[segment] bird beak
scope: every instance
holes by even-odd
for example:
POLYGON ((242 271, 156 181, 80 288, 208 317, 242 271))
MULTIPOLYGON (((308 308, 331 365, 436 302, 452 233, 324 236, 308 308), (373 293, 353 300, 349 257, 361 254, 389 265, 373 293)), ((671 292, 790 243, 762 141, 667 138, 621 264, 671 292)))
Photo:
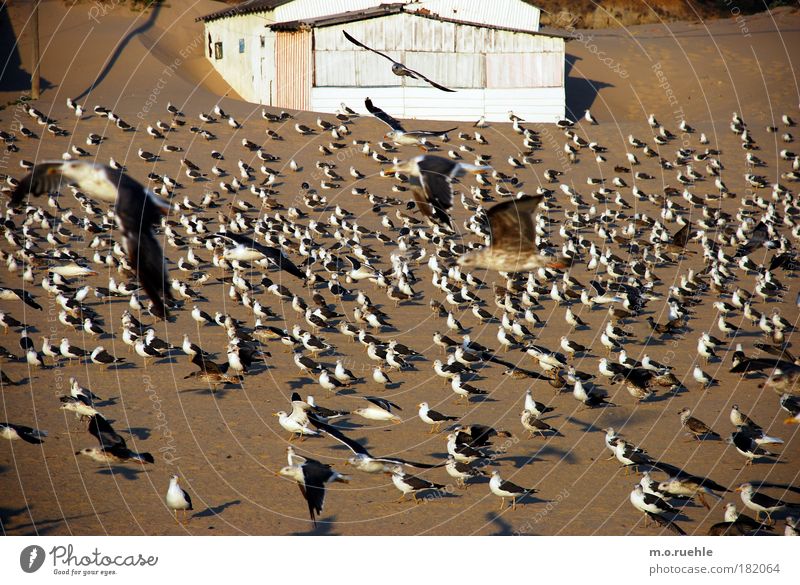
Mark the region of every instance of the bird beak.
POLYGON ((741 492, 742 490, 742 488, 740 487, 738 487, 733 491, 737 492, 741 492))
POLYGON ((784 420, 784 424, 800 424, 800 421, 795 417, 789 417, 784 420))
POLYGON ((568 266, 565 262, 561 261, 554 261, 546 264, 547 267, 550 268, 558 270, 566 269, 568 266))

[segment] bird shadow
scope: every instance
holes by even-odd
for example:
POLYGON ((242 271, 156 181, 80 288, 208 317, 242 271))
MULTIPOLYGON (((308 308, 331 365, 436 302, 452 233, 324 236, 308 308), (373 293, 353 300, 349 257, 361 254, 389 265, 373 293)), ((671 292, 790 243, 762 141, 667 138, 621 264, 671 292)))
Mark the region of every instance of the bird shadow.
POLYGON ((129 433, 137 439, 140 440, 144 440, 148 439, 151 435, 151 430, 147 428, 143 427, 133 427, 129 429, 129 433))
POLYGON ((336 520, 336 516, 335 515, 325 519, 318 519, 315 526, 312 523, 312 528, 306 531, 299 531, 290 534, 293 536, 322 536, 337 535, 333 531, 333 526, 336 520))
POLYGON ((493 458, 493 462, 507 462, 505 461, 513 462, 514 468, 520 469, 526 465, 533 463, 541 459, 537 456, 539 452, 538 452, 528 456, 516 455, 511 455, 493 458))
POLYGON ((133 468, 129 468, 121 466, 111 466, 97 471, 97 475, 116 476, 122 476, 125 480, 132 481, 137 480, 139 475, 146 472, 142 469, 133 468))
POLYGON ((289 381, 288 383, 289 387, 293 390, 297 390, 302 388, 310 384, 314 384, 314 380, 310 378, 306 377, 301 377, 301 378, 289 381))
POLYGON ((204 518, 216 516, 220 515, 224 511, 228 508, 241 504, 241 500, 236 499, 216 506, 210 506, 204 510, 200 512, 196 513, 191 516, 193 518, 204 518))
POLYGON ((506 522, 498 512, 487 512, 485 515, 487 522, 491 523, 495 528, 494 532, 491 533, 492 536, 514 536, 516 533, 510 523, 506 522))

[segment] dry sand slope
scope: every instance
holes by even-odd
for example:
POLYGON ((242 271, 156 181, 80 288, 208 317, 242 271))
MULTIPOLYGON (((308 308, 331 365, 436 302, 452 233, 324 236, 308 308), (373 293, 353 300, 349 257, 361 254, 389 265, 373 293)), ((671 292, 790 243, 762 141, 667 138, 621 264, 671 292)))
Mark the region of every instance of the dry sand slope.
MULTIPOLYGON (((673 339, 650 338, 645 316, 665 321, 665 300, 654 300, 628 327, 635 337, 626 347, 633 357, 649 356, 672 367, 688 389, 637 405, 625 390, 597 377, 618 408, 582 410, 569 393, 555 395, 548 383, 509 379, 496 364, 482 370, 473 385, 492 393, 488 401, 458 405, 431 366, 443 354, 431 341, 434 330, 446 331, 445 321, 430 313, 428 300, 443 297, 431 284, 431 270, 415 266, 417 299, 396 307, 382 291, 365 282, 347 286, 363 290, 390 315, 392 326, 378 333, 424 353, 411 370, 389 373, 396 384, 384 391, 369 379, 372 364, 362 347, 333 330, 321 332, 337 351, 320 359, 330 365, 338 358, 369 380, 333 397, 298 370, 280 343, 266 344, 273 357, 240 388, 230 387, 215 393, 183 377, 194 369, 180 352, 146 366, 121 342, 119 326, 125 300, 104 304, 88 298, 113 336, 98 341, 130 364, 115 370, 75 362, 41 370, 4 359, 1 371, 20 385, 3 387, 3 419, 50 431, 41 448, 20 442, 0 442, 0 519, 8 534, 305 534, 311 531, 304 501, 293 483, 273 475, 285 462, 286 435, 271 414, 286 407, 292 390, 315 395, 326 406, 352 410, 364 395, 382 395, 402 405, 403 424, 385 426, 351 417, 345 431, 375 453, 428 461, 445 457, 445 435, 429 435, 414 406, 424 400, 444 412, 513 432, 514 439, 497 441, 492 467, 519 485, 538 487, 537 498, 501 515, 484 479, 421 505, 393 503, 398 494, 387 477, 352 473, 352 483, 331 488, 317 534, 653 534, 627 500, 635 479, 606 458, 603 428, 612 425, 658 458, 733 487, 748 479, 798 484, 798 427, 783 425, 776 394, 760 389, 757 375, 746 379, 729 373, 731 346, 705 368, 720 384, 704 391, 691 378, 698 336, 705 330, 720 338, 711 292, 702 294, 684 333, 673 339), (103 467, 73 454, 95 442, 83 425, 57 408, 72 376, 104 399, 100 408, 133 448, 154 453, 156 465, 103 467), (722 441, 686 442, 676 412, 687 406, 724 437, 733 430, 727 416, 734 402, 771 433, 785 440, 780 461, 743 468, 744 458, 722 441), (557 408, 547 422, 561 430, 563 437, 525 439, 519 420, 523 394, 531 386, 537 399, 557 408), (170 474, 180 473, 196 509, 188 527, 177 527, 163 502, 170 474)), ((179 169, 182 155, 210 170, 212 149, 226 153, 219 165, 233 173, 240 157, 257 169, 261 162, 240 145, 246 137, 280 158, 276 199, 285 207, 295 206, 323 225, 337 203, 353 213, 359 225, 388 233, 364 197, 350 194, 355 185, 391 197, 393 181, 379 177, 380 165, 351 147, 324 158, 317 149, 331 140, 326 132, 304 139, 289 124, 267 125, 257 108, 228 97, 220 105, 244 124, 236 131, 221 123, 206 125, 218 138, 208 143, 187 129, 218 102, 225 86, 198 54, 180 55, 201 30, 192 20, 219 5, 207 2, 162 9, 155 19, 116 7, 96 23, 86 17, 91 4, 67 10, 59 3, 45 3, 42 18, 44 95, 36 105, 71 134, 55 139, 13 105, 0 114, 0 128, 18 133, 20 120, 41 138, 17 140, 21 152, 4 155, 2 173, 21 178, 20 160, 57 159, 74 142, 105 163, 112 155, 142 182, 151 171, 176 177, 184 186, 174 197, 197 203, 218 182, 191 183, 179 169), (182 145, 186 153, 163 153, 160 162, 148 165, 135 156, 139 146, 155 152, 161 145, 143 132, 147 123, 168 119, 167 100, 186 112, 188 125, 168 135, 168 143, 182 145), (344 177, 340 189, 322 191, 331 206, 323 212, 304 208, 299 192, 303 180, 318 188, 321 176, 314 163, 322 158, 334 163, 344 177), (78 121, 63 103, 82 94, 80 104, 109 106, 138 130, 125 133, 91 112, 78 121), (166 64, 181 61, 142 120, 138 117, 166 64), (99 148, 83 144, 91 131, 107 137, 99 148), (353 186, 347 173, 351 164, 368 176, 353 186), (285 140, 269 141, 263 132, 275 129, 285 140), (304 168, 297 174, 287 168, 292 157, 304 168)), ((727 129, 733 110, 747 121, 769 167, 756 170, 774 183, 791 165, 778 159, 781 131, 796 132, 779 124, 782 112, 800 119, 795 77, 800 17, 794 10, 747 18, 747 32, 735 21, 590 32, 570 45, 569 102, 579 116, 589 104, 601 124, 578 126, 577 134, 608 147, 608 162, 599 166, 585 149, 574 164, 563 164, 564 135, 553 126, 530 125, 541 133, 543 147, 534 154, 543 162, 515 171, 506 161, 521 150, 521 138, 503 123, 484 130, 488 145, 468 142, 477 152, 490 154, 497 171, 517 174, 524 192, 534 193, 548 167, 567 171, 561 179, 591 201, 587 177, 614 177, 614 165, 625 165, 630 132, 655 147, 645 116, 653 113, 675 134, 681 114, 698 130, 658 149, 671 160, 684 139, 695 148, 703 131, 725 166, 724 181, 736 196, 723 201, 721 209, 733 214, 748 191, 741 140, 727 129), (777 136, 763 129, 772 122, 780 126, 777 136)), ((38 286, 46 267, 36 266, 36 287, 22 282, 21 273, 0 269, 2 286, 30 288, 44 308, 41 312, 4 300, 0 308, 29 325, 38 349, 42 335, 92 349, 99 342, 59 324, 54 301, 38 286)), ((219 326, 198 327, 184 308, 170 324, 154 323, 159 336, 179 345, 184 333, 224 362, 225 335, 219 326)), ((573 307, 590 326, 569 336, 592 348, 591 355, 575 361, 576 368, 596 375, 606 310, 573 307)), ((536 343, 555 349, 568 330, 564 310, 544 295, 537 314, 547 325, 533 329, 536 343)), ((197 304, 206 312, 224 311, 252 326, 251 312, 230 300, 210 264, 211 280, 200 291, 209 300, 197 304)), ((679 523, 687 532, 701 534, 722 518, 723 502, 742 503, 733 493, 709 511, 690 503, 679 523)), ((29 47, 24 37, 0 88, 3 104, 22 94, 29 47)), ((782 302, 757 302, 756 309, 796 320, 797 279, 781 270, 776 275, 787 288, 782 302)), ((635 183, 648 194, 679 186, 675 171, 663 171, 656 160, 640 154, 641 170, 657 177, 635 183)), ((297 449, 344 470, 347 451, 326 438, 305 440, 297 449)), ((656 265, 661 295, 691 269, 702 269, 702 255, 694 253, 675 264, 656 265)), ((287 304, 261 289, 256 298, 283 317, 268 322, 279 327, 308 326, 287 304)), ((473 339, 496 348, 497 323, 482 326, 468 310, 457 314, 473 339)), ((374 119, 354 118, 348 138, 377 142, 386 128, 374 119)), ((68 222, 65 246, 91 259, 90 236, 68 222)), ((560 208, 551 212, 551 240, 560 246, 559 226, 573 206, 553 183, 560 208)), ((634 199, 629 187, 619 190, 632 209, 609 209, 659 218, 658 206, 634 199)), ((746 332, 736 339, 750 356, 761 334, 756 327, 733 315, 746 332)), ((24 25, 27 4, 17 2, 2 22, 18 34, 24 25)), ((491 284, 506 284, 497 274, 478 274, 489 285, 477 292, 498 318, 491 284)), ((396 246, 365 237, 384 270, 396 246)), ((199 213, 214 231, 232 198, 226 195, 220 208, 199 213)), ((174 264, 187 250, 167 247, 171 277, 188 278, 174 264)), ((339 302, 324 288, 320 290, 350 320, 355 304, 351 297, 339 302)), ((517 350, 501 357, 535 370, 533 360, 517 350)), ((586 268, 587 255, 571 273, 584 284, 594 277, 586 268)), ((100 274, 86 283, 103 287, 114 273, 93 264, 100 274)), ((296 279, 268 274, 311 301, 296 279)), ((2 335, 2 346, 19 355, 18 333, 2 335)), ((699 196, 717 191, 708 177, 691 188, 699 196)), ((688 220, 700 220, 700 211, 676 196, 688 220)), ((736 269, 740 287, 753 290, 755 276, 736 269)), ((59 203, 82 218, 84 212, 67 193, 59 203)), ((443 469, 423 474, 434 482, 449 483, 443 469)), ((455 221, 460 229, 468 214, 456 201, 455 221)), ((297 121, 315 127, 316 114, 297 114, 297 121)), ((580 236, 602 245, 601 239, 587 226, 580 236)), ((235 198, 255 204, 258 198, 243 190, 235 198)), ((626 260, 629 254, 616 243, 606 246, 626 260)), ((420 152, 409 147, 391 156, 412 157, 420 152)), ((764 263, 773 253, 757 252, 752 260, 764 263)), ((454 132, 448 150, 463 144, 454 132)), ((393 206, 382 210, 399 225, 393 206)), ((433 245, 419 240, 413 244, 434 252, 433 245)), ((458 188, 469 193, 473 178, 458 188)), ((331 248, 330 236, 317 243, 331 248)), ((4 237, 2 251, 13 251, 4 237)), ((788 227, 780 229, 795 244, 788 227)))

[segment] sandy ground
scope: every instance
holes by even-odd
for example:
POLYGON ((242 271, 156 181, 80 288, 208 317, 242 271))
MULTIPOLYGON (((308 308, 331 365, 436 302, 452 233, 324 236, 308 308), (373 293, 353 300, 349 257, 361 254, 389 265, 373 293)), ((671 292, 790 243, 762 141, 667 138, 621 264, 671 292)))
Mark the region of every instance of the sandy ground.
MULTIPOLYGON (((491 393, 488 400, 461 406, 433 373, 432 361, 442 356, 431 335, 447 326, 427 308, 434 291, 427 266, 415 267, 417 300, 397 307, 371 284, 347 285, 367 292, 390 316, 392 326, 379 333, 424 353, 411 370, 389 374, 396 383, 385 391, 369 380, 338 396, 327 395, 311 378, 301 376, 282 345, 270 343, 268 364, 247 377, 244 388, 230 387, 216 393, 183 378, 194 368, 180 352, 147 366, 121 343, 118 320, 127 303, 89 301, 113 335, 97 341, 80 331, 69 331, 56 320, 55 304, 38 285, 30 289, 45 309, 40 312, 3 300, 0 308, 28 324, 38 349, 42 335, 90 349, 98 344, 129 361, 127 366, 108 370, 86 363, 31 370, 25 363, 2 362, 3 372, 20 385, 3 387, 1 419, 49 430, 49 438, 39 447, 20 442, 0 442, 0 520, 6 534, 654 534, 627 500, 635 479, 606 458, 603 428, 612 425, 658 458, 731 487, 748 480, 798 484, 798 427, 783 426, 776 394, 759 388, 760 378, 731 375, 729 350, 705 368, 720 384, 703 391, 691 378, 698 336, 705 330, 720 338, 712 294, 703 294, 683 336, 663 341, 649 337, 646 315, 665 321, 665 301, 655 301, 629 326, 635 337, 626 347, 633 357, 649 356, 672 367, 688 390, 637 405, 623 388, 595 380, 619 407, 583 411, 569 393, 555 395, 547 383, 508 379, 497 364, 482 370, 474 385, 491 393), (313 530, 298 487, 274 474, 284 464, 287 436, 271 414, 286 407, 292 390, 314 395, 326 406, 350 410, 362 404, 361 395, 382 395, 402 405, 403 424, 386 426, 350 417, 343 428, 375 453, 429 461, 445 455, 445 435, 429 435, 414 406, 425 399, 440 411, 513 432, 515 439, 497 442, 493 467, 518 484, 537 487, 540 492, 513 511, 501 512, 484 479, 420 505, 393 503, 399 494, 387 477, 353 473, 351 484, 331 487, 319 527, 313 530), (71 376, 103 398, 100 408, 135 449, 154 453, 156 465, 103 467, 73 453, 95 443, 83 425, 57 407, 71 376), (727 416, 734 402, 767 430, 785 440, 780 460, 743 468, 744 458, 723 441, 686 442, 676 412, 686 405, 725 438, 733 429, 727 416), (561 430, 563 437, 525 439, 518 418, 526 388, 557 409, 547 422, 561 430), (196 507, 188 527, 177 526, 163 503, 169 475, 178 472, 196 507)), ((285 140, 267 141, 260 108, 228 97, 220 105, 244 124, 237 132, 223 124, 207 125, 219 138, 208 144, 184 128, 169 134, 168 142, 182 145, 186 153, 165 153, 154 166, 136 158, 138 146, 155 152, 161 144, 145 135, 145 124, 168 119, 167 100, 181 107, 192 124, 216 105, 227 88, 191 44, 202 29, 192 19, 219 7, 214 2, 164 8, 155 18, 116 7, 96 23, 87 17, 89 3, 67 10, 59 3, 44 3, 42 19, 44 94, 35 105, 71 133, 54 139, 12 105, 0 113, 0 128, 11 132, 21 121, 42 137, 17 141, 21 152, 4 155, 2 172, 20 178, 19 160, 52 160, 94 131, 107 137, 101 147, 85 147, 102 163, 115 156, 140 181, 151 171, 176 177, 185 185, 175 196, 196 202, 217 183, 190 183, 179 170, 182 155, 209 170, 212 148, 226 153, 222 167, 233 172, 240 157, 258 168, 258 160, 241 146, 241 138, 251 139, 282 159, 277 199, 285 206, 297 205, 313 219, 326 223, 333 205, 342 205, 370 230, 384 229, 364 198, 352 195, 348 178, 338 190, 324 191, 331 207, 322 213, 304 208, 298 194, 301 181, 319 185, 318 146, 330 142, 327 134, 303 139, 290 124, 272 126, 285 140), (110 107, 138 129, 126 134, 91 113, 78 121, 64 105, 67 96, 110 107), (142 120, 138 118, 161 71, 188 46, 190 52, 142 120), (298 174, 285 167, 293 157, 304 169, 298 174)), ((743 149, 727 126, 735 110, 747 121, 769 167, 760 170, 771 182, 791 167, 776 155, 785 145, 763 129, 786 113, 798 120, 798 89, 793 65, 800 56, 800 13, 785 9, 738 22, 734 20, 575 33, 579 38, 569 44, 569 104, 579 117, 589 105, 601 124, 579 126, 579 135, 609 147, 608 163, 600 167, 585 150, 573 166, 562 162, 563 135, 553 126, 532 125, 542 133, 541 163, 516 171, 525 192, 534 192, 546 167, 567 170, 562 180, 590 198, 586 177, 614 176, 613 165, 624 164, 628 133, 654 144, 645 116, 652 112, 674 133, 682 116, 722 151, 725 184, 738 196, 723 201, 723 210, 733 213, 747 192, 743 149)), ((184 333, 224 362, 224 333, 220 327, 197 327, 187 310, 179 310, 173 323, 154 323, 159 336, 179 345, 184 333)), ((596 374, 607 311, 573 307, 591 327, 570 335, 593 350, 575 362, 577 369, 596 374)), ((483 132, 490 144, 472 146, 490 155, 498 171, 513 172, 506 159, 520 150, 520 140, 508 124, 496 124, 483 132)), ((353 148, 329 158, 345 176, 351 164, 369 176, 357 185, 389 197, 392 182, 377 175, 380 166, 353 148)), ((332 330, 321 333, 337 350, 321 359, 328 365, 340 358, 359 375, 369 375, 372 365, 363 348, 332 330)), ((537 314, 547 325, 534 329, 535 342, 557 350, 559 337, 568 333, 563 307, 543 298, 537 314)), ((21 96, 30 48, 24 33, 0 84, 0 104, 21 96)), ((724 502, 741 503, 737 494, 728 494, 709 511, 690 503, 678 523, 689 533, 703 534, 722 517, 724 502)), ((226 288, 213 278, 202 289, 205 312, 223 311, 253 324, 248 310, 229 301, 226 288)), ((310 439, 297 446, 301 453, 332 463, 343 473, 348 452, 328 439, 310 439)), ((758 303, 755 308, 796 320, 797 280, 782 271, 776 275, 786 286, 785 302, 758 303)), ((673 171, 663 172, 655 160, 642 158, 642 170, 657 178, 636 183, 647 193, 678 186, 673 171)), ((678 264, 655 267, 661 293, 702 261, 695 253, 678 264)), ((268 323, 279 327, 308 326, 291 308, 267 292, 256 297, 283 317, 268 323)), ((458 315, 474 340, 495 348, 497 324, 481 325, 468 311, 458 315)), ((385 127, 368 117, 353 120, 349 139, 379 140, 385 127)), ((1 18, 18 35, 23 30, 29 5, 17 2, 1 18)), ((67 246, 90 259, 89 236, 70 224, 67 246)), ((732 317, 745 331, 736 339, 749 355, 761 333, 739 316, 732 317)), ((632 209, 624 211, 658 217, 660 209, 621 190, 632 209)), ((490 285, 478 292, 498 318, 490 284, 505 284, 496 274, 479 274, 490 285)), ((382 256, 381 269, 396 248, 368 237, 364 241, 382 256)), ((671 159, 683 139, 698 148, 696 134, 671 141, 660 153, 671 159)), ((4 267, 0 272, 2 286, 31 287, 4 267)), ((174 263, 186 251, 167 248, 172 276, 186 278, 174 263)), ((8 332, 1 344, 19 355, 18 333, 8 332)), ((535 370, 532 360, 520 351, 503 357, 535 370)), ((593 276, 582 263, 571 274, 586 285, 593 276)), ((98 265, 99 275, 86 283, 105 287, 110 273, 98 265)), ((424 473, 432 481, 450 483, 443 469, 424 473)), ((310 300, 297 281, 285 276, 283 284, 310 300)), ((338 302, 338 310, 352 319, 353 299, 338 302)), ((714 193, 713 180, 695 186, 696 194, 714 193)), ((752 291, 754 276, 740 274, 739 285, 752 291)), ((316 114, 298 114, 297 121, 314 126, 316 114)), ((405 158, 419 154, 413 147, 390 156, 405 158)), ((217 211, 201 213, 216 230, 217 211)), ((456 203, 455 220, 461 225, 467 213, 456 203)), ((694 222, 700 212, 678 199, 694 222)), ((82 213, 69 195, 60 204, 82 213)), ((36 283, 46 274, 43 266, 35 268, 36 283)), ((757 263, 772 256, 762 252, 752 255, 757 263)), ((244 190, 236 197, 252 202, 256 199, 244 190)), ((557 224, 564 215, 561 209, 550 216, 557 224)), ((551 238, 562 243, 555 224, 551 238)), ((573 209, 559 192, 559 204, 573 209)), ((590 229, 582 236, 600 241, 590 229)))

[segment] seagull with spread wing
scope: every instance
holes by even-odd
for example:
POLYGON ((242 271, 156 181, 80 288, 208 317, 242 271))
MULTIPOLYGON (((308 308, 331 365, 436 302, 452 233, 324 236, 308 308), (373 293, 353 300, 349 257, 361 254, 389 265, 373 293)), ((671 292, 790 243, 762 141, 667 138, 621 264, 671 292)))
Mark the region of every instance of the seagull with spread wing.
POLYGON ((154 228, 170 210, 169 204, 157 198, 154 193, 146 189, 139 183, 122 172, 101 164, 73 160, 36 163, 32 173, 21 181, 11 195, 11 205, 18 206, 28 194, 35 196, 58 191, 63 183, 75 184, 80 190, 101 200, 114 203, 116 215, 122 230, 123 240, 128 257, 136 272, 142 286, 152 301, 154 313, 163 320, 168 317, 167 302, 172 299, 170 288, 164 285, 168 280, 162 248, 155 237, 154 228))
POLYGON ((387 132, 385 137, 398 145, 417 145, 421 146, 427 138, 440 137, 444 137, 447 133, 455 131, 457 127, 442 131, 429 131, 425 130, 415 131, 406 131, 400 122, 381 109, 375 106, 370 98, 365 98, 365 105, 368 111, 374 116, 389 126, 392 130, 387 132))
POLYGON ((233 242, 235 246, 224 251, 224 257, 229 260, 250 261, 263 261, 274 267, 287 272, 301 280, 305 280, 306 276, 280 249, 262 244, 256 241, 254 236, 247 236, 228 232, 224 233, 220 232, 212 235, 211 237, 225 239, 233 242))
POLYGON ((567 267, 567 259, 546 257, 539 254, 536 246, 533 216, 543 197, 539 196, 525 196, 495 205, 486 212, 490 233, 490 242, 489 246, 463 254, 457 261, 460 266, 469 269, 480 268, 508 272, 523 272, 545 267, 560 269, 567 267))
POLYGON ((406 161, 395 164, 391 170, 408 175, 412 188, 412 194, 420 211, 434 222, 446 227, 452 227, 452 221, 448 213, 453 204, 453 195, 452 182, 467 173, 478 174, 491 171, 491 166, 478 166, 431 155, 421 155, 406 161))
POLYGON ((408 77, 426 82, 435 88, 445 92, 455 92, 455 90, 450 89, 436 83, 426 77, 420 73, 409 68, 385 54, 365 45, 353 37, 345 31, 343 31, 345 38, 352 43, 357 46, 377 54, 392 62, 392 72, 399 77, 408 77))
POLYGON ((360 471, 371 474, 391 472, 394 466, 398 465, 412 467, 420 469, 430 469, 444 466, 446 463, 430 464, 410 461, 395 457, 375 457, 362 445, 357 441, 345 435, 335 427, 326 423, 313 414, 309 414, 308 417, 311 424, 324 434, 336 440, 348 448, 354 455, 347 460, 346 464, 351 466, 360 471))

